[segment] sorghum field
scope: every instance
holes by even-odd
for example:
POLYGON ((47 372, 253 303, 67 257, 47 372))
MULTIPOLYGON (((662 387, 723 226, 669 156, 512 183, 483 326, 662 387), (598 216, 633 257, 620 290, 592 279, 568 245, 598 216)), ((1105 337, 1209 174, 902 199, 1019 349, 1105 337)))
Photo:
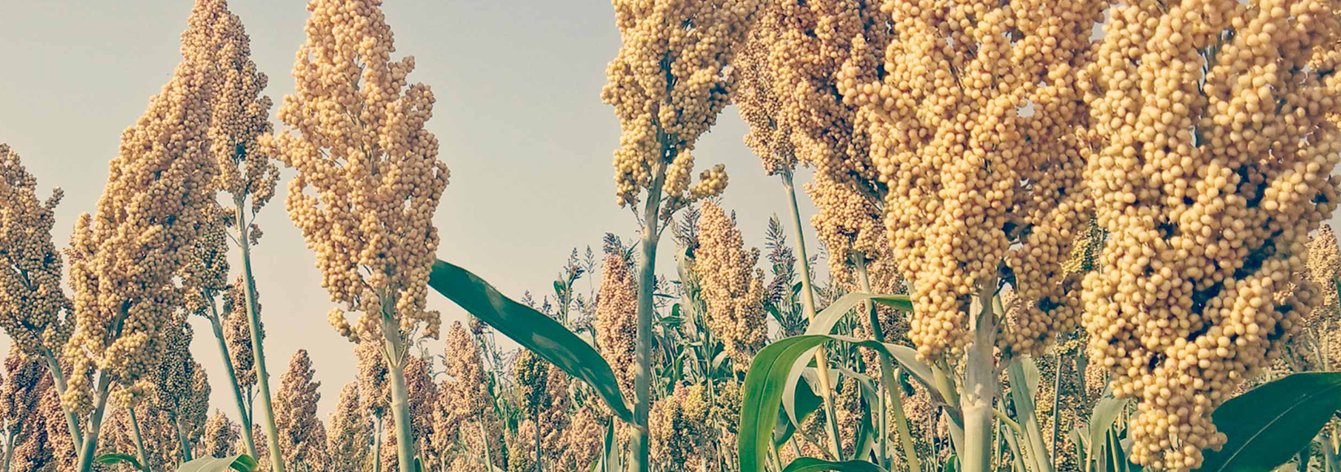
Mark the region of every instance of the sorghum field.
POLYGON ((272 99, 243 21, 224 0, 196 0, 180 37, 180 62, 122 137, 93 212, 58 222, 61 175, 33 175, 17 150, 0 143, 0 326, 11 341, 0 386, 4 471, 918 471, 1341 471, 1341 390, 1338 289, 1341 251, 1330 227, 1341 181, 1341 0, 612 0, 621 47, 611 52, 600 97, 620 123, 608 203, 626 210, 628 223, 571 255, 550 288, 508 294, 455 262, 439 243, 470 222, 433 218, 443 199, 469 199, 449 192, 451 164, 490 156, 448 155, 426 126, 435 114, 435 89, 416 80, 414 52, 397 49, 381 0, 312 0, 291 73, 292 92, 272 99), (353 364, 314 359, 304 348, 288 359, 266 356, 266 341, 308 334, 263 328, 271 318, 291 315, 261 308, 286 294, 259 284, 255 262, 270 257, 257 218, 285 211, 292 225, 264 229, 301 235, 328 298, 328 323, 347 343, 353 364), (724 195, 733 192, 725 167, 695 147, 725 113, 738 113, 759 166, 730 171, 769 177, 772 187, 740 190, 746 198, 783 202, 753 247, 724 195), (316 364, 354 378, 323 399, 316 364), (468 313, 464 322, 445 318, 430 301, 468 313), (67 245, 52 233, 73 226, 67 245), (204 358, 223 367, 207 377, 204 358))

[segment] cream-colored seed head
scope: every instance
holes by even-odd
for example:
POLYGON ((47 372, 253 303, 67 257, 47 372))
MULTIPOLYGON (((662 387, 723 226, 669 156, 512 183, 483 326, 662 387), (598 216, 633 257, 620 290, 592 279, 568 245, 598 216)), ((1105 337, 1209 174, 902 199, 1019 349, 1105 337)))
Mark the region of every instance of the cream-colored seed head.
POLYGON ((209 417, 205 424, 201 446, 203 450, 199 453, 206 457, 227 457, 238 453, 238 443, 241 439, 240 426, 227 417, 222 411, 216 409, 209 417))
POLYGON ((432 410, 434 435, 432 441, 435 449, 444 455, 466 441, 466 437, 479 434, 480 422, 486 420, 486 414, 493 406, 482 362, 480 349, 465 326, 460 322, 454 322, 448 329, 445 340, 444 377, 438 385, 436 405, 432 410))
POLYGON ((817 2, 784 1, 767 3, 735 64, 741 77, 739 89, 733 98, 750 129, 745 141, 764 161, 764 168, 771 173, 790 172, 797 161, 813 166, 818 174, 845 185, 873 194, 879 184, 869 155, 869 138, 856 107, 834 91, 835 81, 842 66, 851 61, 868 66, 860 80, 875 80, 874 71, 879 52, 871 48, 852 48, 853 40, 859 37, 867 45, 883 45, 889 41, 888 16, 881 13, 873 2, 842 0, 817 2))
MULTIPOLYGON (((249 389, 257 383, 248 317, 245 308, 245 298, 242 287, 244 280, 240 274, 232 284, 228 285, 223 293, 222 314, 223 329, 225 340, 238 384, 244 389, 249 389)), ((259 325, 261 329, 260 338, 264 341, 265 335, 264 323, 259 325)), ((259 314, 262 306, 258 300, 255 304, 255 310, 259 314)))
POLYGON ((338 399, 337 405, 328 422, 327 447, 329 470, 360 470, 371 461, 369 446, 373 441, 373 417, 362 407, 358 382, 352 381, 342 387, 338 399))
POLYGON ((614 107, 622 129, 620 148, 613 154, 618 202, 621 206, 636 204, 641 190, 656 185, 654 175, 665 165, 664 189, 690 193, 666 193, 667 198, 696 199, 719 194, 726 184, 725 172, 719 167, 704 174, 700 183, 691 187, 684 184, 692 170, 692 158, 681 159, 681 155, 692 151, 696 140, 713 125, 735 83, 735 77, 729 66, 738 44, 742 42, 761 4, 760 0, 656 0, 652 1, 612 0, 623 45, 606 70, 608 81, 602 92, 602 100, 614 107))
POLYGON ((431 220, 450 175, 446 166, 437 159, 438 141, 424 126, 431 116, 434 97, 427 85, 406 83, 415 63, 412 57, 392 61, 393 36, 377 0, 314 0, 308 4, 307 40, 300 49, 293 71, 297 92, 286 97, 277 115, 290 129, 263 141, 264 149, 298 172, 290 184, 286 203, 291 219, 301 230, 323 276, 322 284, 345 311, 361 313, 355 324, 333 319, 336 328, 353 340, 402 339, 407 346, 415 335, 436 338, 441 320, 437 312, 425 308, 426 284, 440 237, 431 220))
POLYGON ((18 154, 7 145, 0 143, 0 264, 6 267, 0 271, 0 325, 15 343, 29 354, 38 354, 49 350, 58 353, 71 331, 70 304, 61 286, 62 258, 52 242, 51 231, 55 221, 54 210, 64 194, 59 188, 45 201, 38 200, 35 177, 25 169, 18 154))
POLYGON ((1108 232, 1098 270, 1084 277, 1085 328, 1090 335, 1089 352, 1094 361, 1109 367, 1114 394, 1139 400, 1139 415, 1131 421, 1132 460, 1149 467, 1175 471, 1194 469, 1202 463, 1202 449, 1220 447, 1226 440, 1211 421, 1211 412, 1263 367, 1315 302, 1309 280, 1303 278, 1308 232, 1335 209, 1338 180, 1330 175, 1341 155, 1341 136, 1336 125, 1341 78, 1323 73, 1341 62, 1336 46, 1341 30, 1332 2, 1317 0, 1198 0, 1163 6, 1149 1, 1114 5, 1091 70, 1094 132, 1102 146, 1085 171, 1099 226, 1108 232), (1203 51, 1216 50, 1209 63, 1203 51))
POLYGON ((1012 287, 1023 302, 1018 316, 1006 318, 999 345, 1010 354, 1037 352, 1055 333, 1077 323, 1076 296, 1055 276, 1070 250, 1072 233, 1082 224, 1088 199, 1081 177, 1086 146, 1074 130, 1086 117, 1074 84, 1077 63, 1084 64, 1092 27, 1102 11, 1102 1, 1001 3, 939 1, 883 3, 895 33, 876 63, 869 60, 882 46, 858 37, 853 43, 853 58, 843 65, 835 80, 845 103, 859 107, 857 124, 864 123, 869 136, 871 165, 886 193, 883 201, 891 254, 909 283, 915 309, 909 334, 922 356, 933 359, 956 353, 969 338, 969 309, 974 296, 995 291, 998 281, 1012 287), (869 77, 878 69, 883 76, 869 77))
POLYGON ((612 366, 622 389, 627 396, 634 392, 634 376, 636 337, 637 283, 634 279, 631 264, 621 253, 607 255, 603 263, 600 285, 596 300, 595 333, 597 346, 603 356, 612 366))
POLYGON ((327 441, 325 427, 316 415, 318 403, 321 397, 319 390, 321 382, 314 380, 315 374, 308 352, 301 348, 290 359, 288 369, 281 377, 281 386, 276 396, 275 420, 279 435, 279 443, 286 467, 298 470, 323 470, 327 468, 326 445, 327 441))
POLYGON ((747 369, 754 353, 763 347, 767 337, 766 314, 764 306, 763 272, 756 268, 759 253, 757 249, 745 250, 742 236, 733 219, 713 202, 703 202, 702 215, 698 222, 699 245, 694 254, 693 270, 698 279, 706 309, 706 325, 713 335, 722 342, 736 369, 743 371, 747 369))
POLYGON ((145 114, 123 134, 119 154, 110 162, 108 182, 93 216, 83 215, 77 223, 67 255, 70 261, 69 284, 74 292, 75 331, 64 347, 65 360, 72 370, 64 401, 78 412, 86 412, 93 406, 93 371, 99 371, 115 384, 132 388, 150 370, 164 349, 165 331, 174 321, 173 311, 184 305, 177 275, 189 259, 198 228, 202 226, 216 195, 208 189, 217 169, 208 153, 209 81, 199 64, 188 60, 179 65, 171 80, 150 102, 145 114))
POLYGON ((386 419, 386 414, 390 399, 389 383, 387 379, 388 369, 384 358, 381 353, 381 343, 374 341, 362 341, 355 344, 355 351, 357 370, 356 378, 359 385, 360 393, 361 407, 374 417, 386 419))

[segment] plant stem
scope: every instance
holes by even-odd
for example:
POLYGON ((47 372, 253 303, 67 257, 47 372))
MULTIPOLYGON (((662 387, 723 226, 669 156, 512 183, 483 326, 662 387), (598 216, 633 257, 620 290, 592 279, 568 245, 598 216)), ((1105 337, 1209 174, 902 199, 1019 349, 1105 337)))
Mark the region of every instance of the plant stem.
POLYGON ((5 449, 3 459, 3 464, 0 464, 0 471, 6 472, 10 472, 13 452, 15 448, 16 435, 15 435, 13 429, 6 427, 7 432, 5 438, 5 449))
POLYGON ((375 420, 374 443, 373 447, 374 451, 374 461, 373 466, 374 472, 381 472, 381 455, 382 425, 383 422, 382 415, 376 415, 375 420))
POLYGON ((1022 359, 1017 359, 1007 367, 1008 380, 1010 384, 1010 390, 1017 419, 1024 431, 1026 438, 1026 444, 1033 468, 1037 472, 1053 472, 1052 463, 1044 446, 1044 442, 1033 399, 1033 392, 1029 387, 1025 374, 1022 359))
POLYGON ((238 228, 238 243, 241 249, 241 256, 243 267, 243 280, 245 300, 252 346, 255 373, 261 401, 261 416, 267 435, 268 452, 271 460, 271 467, 274 472, 285 472, 278 439, 278 431, 275 423, 268 377, 265 361, 264 349, 252 267, 251 263, 249 226, 245 209, 246 205, 243 196, 234 196, 235 215, 238 228))
POLYGON ((89 429, 81 445, 77 468, 78 472, 88 472, 92 470, 97 443, 109 393, 110 380, 105 372, 100 372, 98 377, 95 406, 89 417, 89 429))
POLYGON ((985 472, 990 470, 991 462, 990 456, 993 413, 993 400, 996 396, 997 380, 994 354, 996 330, 995 312, 992 308, 992 296, 996 283, 990 283, 981 287, 978 299, 981 310, 975 316, 977 321, 973 324, 971 344, 967 348, 964 386, 960 398, 960 408, 964 423, 964 440, 960 448, 961 470, 965 472, 985 472))
POLYGON ((533 416, 533 427, 535 438, 535 471, 540 472, 543 470, 541 462, 542 462, 542 457, 541 440, 539 420, 539 411, 537 410, 533 416))
POLYGON ((252 418, 246 406, 247 401, 239 384, 223 331, 217 306, 214 302, 213 297, 209 297, 211 314, 209 319, 213 333, 223 360, 224 368, 237 405, 241 427, 241 435, 247 452, 251 457, 256 458, 257 453, 252 431, 252 418))
POLYGON ((193 459, 193 453, 190 442, 183 428, 179 418, 174 415, 173 422, 175 427, 182 451, 183 463, 193 459))
MULTIPOLYGON (((649 415, 651 403, 651 378, 653 373, 651 365, 654 305, 656 251, 660 234, 659 230, 662 186, 665 179, 665 166, 660 158, 654 171, 652 184, 648 188, 643 211, 643 225, 640 242, 636 345, 635 396, 632 469, 639 472, 647 472, 650 467, 649 415)), ((666 147, 663 143, 661 157, 666 154, 666 147)))
MULTIPOLYGON (((47 346, 42 346, 40 350, 42 356, 46 362, 48 370, 52 376, 54 386, 58 392, 57 397, 65 393, 67 386, 64 374, 54 353, 47 346)), ((80 430, 78 419, 73 411, 66 406, 64 402, 59 402, 62 410, 66 418, 67 428, 72 440, 72 444, 82 444, 82 434, 80 430)))
POLYGON ((1329 472, 1335 472, 1341 470, 1341 466, 1338 462, 1336 447, 1336 441, 1337 437, 1335 427, 1330 427, 1326 436, 1320 445, 1324 456, 1324 462, 1329 472))
POLYGON ((133 435, 137 450, 137 458, 141 470, 148 471, 148 459, 137 417, 135 413, 135 407, 132 405, 127 408, 130 424, 131 422, 133 435))
POLYGON ((1055 367, 1054 376, 1054 382, 1053 403, 1051 415, 1052 439, 1050 451, 1051 462, 1050 463, 1055 471, 1057 466, 1058 456, 1058 449, 1060 429, 1060 406, 1062 384, 1063 366, 1063 361, 1060 348, 1056 348, 1054 354, 1054 363, 1055 367))
POLYGON ((489 436, 484 424, 483 418, 481 418, 479 422, 479 427, 482 440, 484 447, 486 466, 485 471, 492 472, 493 468, 493 464, 491 454, 491 449, 489 443, 489 436))
MULTIPOLYGON (((888 422, 887 411, 892 412, 908 471, 920 471, 922 468, 913 443, 910 429, 902 403, 902 392, 897 385, 897 374, 888 358, 882 355, 879 358, 881 373, 881 390, 879 423, 880 439, 880 459, 884 468, 888 469, 892 466, 887 449, 888 422)), ((861 289, 868 293, 873 293, 864 255, 855 253, 852 259, 857 272, 861 289)), ((874 301, 867 301, 867 309, 873 337, 878 342, 886 342, 874 301)))
POLYGON ((404 373, 404 351, 398 328, 393 319, 386 313, 390 309, 384 300, 382 320, 382 329, 386 345, 385 355, 387 363, 391 394, 390 408, 392 412, 396 438, 398 468, 400 472, 415 472, 414 463, 414 441, 412 433, 412 418, 409 411, 408 394, 404 373))
MULTIPOLYGON (((809 262, 792 173, 784 170, 780 176, 787 194, 792 220, 792 227, 796 250, 799 262, 802 288, 801 290, 804 314, 809 322, 813 322, 817 312, 814 298, 813 281, 810 270, 809 262)), ((824 346, 816 348, 815 356, 819 383, 821 388, 821 396, 826 415, 827 429, 834 460, 842 460, 842 454, 840 436, 832 398, 832 390, 824 346)))

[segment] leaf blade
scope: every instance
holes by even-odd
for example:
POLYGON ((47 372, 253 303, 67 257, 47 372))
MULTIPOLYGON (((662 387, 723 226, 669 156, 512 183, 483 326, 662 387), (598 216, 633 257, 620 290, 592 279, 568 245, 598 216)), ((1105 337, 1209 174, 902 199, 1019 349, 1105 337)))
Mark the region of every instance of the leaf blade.
POLYGON ((572 376, 588 383, 619 418, 629 423, 634 423, 633 414, 621 391, 610 364, 589 344, 556 321, 533 309, 503 295, 489 283, 465 269, 439 259, 433 265, 428 284, 432 288, 501 333, 572 376))

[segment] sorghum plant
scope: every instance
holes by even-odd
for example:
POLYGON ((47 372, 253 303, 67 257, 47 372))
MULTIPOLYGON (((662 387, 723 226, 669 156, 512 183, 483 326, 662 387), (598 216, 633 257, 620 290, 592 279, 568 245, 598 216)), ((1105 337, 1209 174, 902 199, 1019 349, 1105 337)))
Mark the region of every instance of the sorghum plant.
POLYGON ((328 468, 327 453, 327 440, 325 426, 316 416, 317 406, 321 396, 318 390, 321 382, 314 380, 315 374, 310 358, 306 350, 300 349, 291 357, 287 371, 281 377, 281 386, 276 399, 277 412, 276 420, 286 467, 293 470, 324 470, 328 468))
POLYGON ((734 80, 727 70, 733 53, 748 31, 761 3, 755 0, 716 0, 712 1, 662 0, 647 2, 615 0, 616 23, 620 30, 623 45, 607 70, 608 81, 601 98, 613 106, 622 126, 621 143, 614 160, 618 202, 621 206, 643 204, 638 283, 638 311, 634 413, 635 425, 632 466, 639 471, 648 470, 648 416, 651 405, 651 350, 656 248, 660 238, 662 223, 673 216, 673 211, 695 199, 719 194, 726 185, 726 173, 721 165, 704 172, 691 188, 694 143, 715 121, 718 114, 727 103, 734 80))
POLYGON ((388 373, 400 471, 411 472, 416 454, 405 373, 410 349, 420 337, 437 338, 440 322, 439 313, 425 308, 426 283, 438 243, 438 233, 431 220, 448 179, 448 168, 437 159, 438 141, 424 126, 432 114, 433 94, 426 85, 405 82, 415 63, 412 57, 392 61, 393 36, 377 0, 342 1, 318 0, 309 3, 308 35, 295 64, 296 93, 286 96, 278 115, 291 129, 275 136, 269 147, 285 164, 297 170, 286 203, 292 220, 302 231, 324 276, 323 285, 340 306, 329 315, 332 323, 341 334, 356 342, 378 342, 388 373), (344 313, 359 313, 352 325, 344 313))

